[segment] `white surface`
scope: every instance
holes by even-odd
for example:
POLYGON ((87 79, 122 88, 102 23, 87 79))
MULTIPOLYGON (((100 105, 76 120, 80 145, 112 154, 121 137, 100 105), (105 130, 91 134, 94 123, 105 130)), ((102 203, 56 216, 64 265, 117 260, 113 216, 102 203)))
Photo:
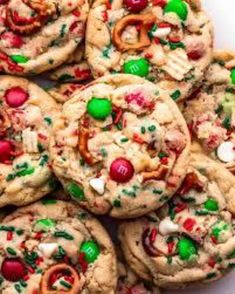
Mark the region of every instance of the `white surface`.
MULTIPOLYGON (((231 49, 235 50, 235 0, 201 0, 204 6, 213 20, 215 29, 215 44, 216 48, 223 49, 231 49)), ((211 285, 209 285, 203 288, 199 288, 191 290, 164 291, 164 294, 235 294, 235 269, 230 275, 219 281, 211 285)))

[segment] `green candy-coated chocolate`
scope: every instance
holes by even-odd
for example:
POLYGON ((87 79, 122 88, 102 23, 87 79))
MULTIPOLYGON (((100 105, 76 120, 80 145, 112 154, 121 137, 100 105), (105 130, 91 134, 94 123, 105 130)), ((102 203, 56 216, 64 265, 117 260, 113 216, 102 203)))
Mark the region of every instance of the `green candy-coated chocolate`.
POLYGON ((87 112, 94 118, 98 120, 104 120, 111 114, 112 110, 112 105, 110 100, 106 98, 100 98, 92 97, 92 98, 87 104, 87 112))
POLYGON ((235 69, 234 67, 231 71, 230 77, 231 77, 232 84, 235 84, 235 69))
POLYGON ((85 195, 83 190, 80 186, 75 183, 69 183, 67 186, 67 190, 70 195, 71 196, 77 200, 81 201, 84 200, 85 200, 85 195))
POLYGON ((136 75, 142 77, 146 77, 149 73, 149 64, 148 60, 144 58, 139 58, 141 59, 131 60, 130 60, 124 63, 124 68, 123 68, 125 73, 127 74, 131 74, 136 75))
POLYGON ((80 252, 85 254, 85 260, 89 263, 93 263, 98 257, 100 253, 100 249, 97 243, 93 241, 86 241, 88 242, 83 242, 80 248, 80 252))
POLYGON ((185 21, 187 18, 188 14, 188 10, 187 6, 185 2, 181 0, 170 0, 167 5, 166 5, 164 9, 164 13, 173 13, 177 14, 179 18, 183 21, 185 21))
POLYGON ((211 198, 209 198, 204 204, 204 208, 208 210, 209 211, 213 211, 211 212, 218 211, 219 208, 218 203, 217 201, 211 198))
POLYGON ((56 226, 56 222, 53 219, 47 218, 43 219, 41 219, 36 222, 35 229, 38 231, 45 231, 45 232, 49 230, 51 228, 56 226))
POLYGON ((189 260, 192 256, 197 254, 197 247, 194 241, 190 239, 185 237, 180 240, 179 241, 177 245, 178 250, 180 257, 181 260, 189 260))
POLYGON ((21 55, 11 55, 10 57, 15 63, 19 64, 23 64, 28 62, 29 60, 29 58, 25 56, 21 55))

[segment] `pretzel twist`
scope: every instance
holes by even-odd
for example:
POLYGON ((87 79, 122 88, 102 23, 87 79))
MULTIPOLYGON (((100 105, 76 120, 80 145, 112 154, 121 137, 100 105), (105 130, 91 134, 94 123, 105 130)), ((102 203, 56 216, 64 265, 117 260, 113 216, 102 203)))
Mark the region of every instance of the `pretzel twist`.
POLYGON ((150 13, 148 14, 138 15, 134 14, 125 16, 125 17, 118 21, 114 28, 113 33, 113 42, 120 52, 121 51, 136 50, 140 51, 144 50, 144 48, 150 45, 151 41, 148 35, 148 26, 156 22, 156 16, 150 13), (138 25, 140 24, 139 39, 135 44, 130 44, 122 40, 122 34, 125 29, 128 25, 138 25))
POLYGON ((79 280, 80 280, 77 272, 70 266, 64 263, 62 264, 58 264, 51 267, 45 272, 43 276, 41 281, 40 294, 57 294, 61 292, 57 290, 51 290, 50 287, 50 280, 52 275, 57 272, 69 271, 71 275, 74 279, 74 281, 71 289, 68 289, 68 291, 62 293, 71 294, 78 294, 80 291, 81 286, 79 280))
POLYGON ((31 8, 33 10, 37 12, 37 15, 28 19, 24 19, 21 21, 17 20, 16 22, 14 13, 8 4, 6 11, 6 23, 12 31, 14 31, 21 34, 29 34, 38 29, 41 27, 46 18, 56 12, 56 8, 54 5, 50 5, 44 0, 22 0, 24 4, 31 8))

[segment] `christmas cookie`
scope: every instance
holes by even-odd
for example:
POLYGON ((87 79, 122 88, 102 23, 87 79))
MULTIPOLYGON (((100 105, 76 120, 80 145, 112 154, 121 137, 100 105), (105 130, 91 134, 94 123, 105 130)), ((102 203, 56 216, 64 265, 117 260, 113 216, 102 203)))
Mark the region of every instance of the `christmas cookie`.
POLYGON ((210 21, 202 9, 199 0, 189 0, 185 1, 179 0, 116 0, 112 1, 108 0, 96 0, 93 4, 88 19, 86 37, 86 53, 93 75, 96 77, 112 72, 121 72, 144 77, 152 81, 157 82, 169 91, 174 100, 179 100, 186 97, 191 91, 193 86, 201 80, 204 72, 211 60, 213 36, 212 31, 212 26, 210 21))
POLYGON ((52 173, 49 161, 48 147, 51 131, 56 125, 56 121, 59 121, 59 109, 56 103, 49 95, 36 85, 24 79, 7 76, 0 76, 0 101, 1 105, 0 112, 0 207, 9 204, 13 204, 19 206, 35 201, 50 192, 53 188, 53 182, 52 173))
POLYGON ((153 210, 161 206, 169 199, 179 186, 185 175, 190 145, 190 140, 186 124, 174 101, 164 92, 155 85, 143 79, 130 75, 116 74, 118 75, 110 75, 95 81, 75 92, 70 100, 65 103, 62 110, 64 121, 55 132, 51 145, 52 164, 56 174, 70 195, 83 206, 97 214, 108 214, 112 216, 121 218, 138 216, 153 210))
POLYGON ((110 294, 115 292, 117 274, 116 271, 116 259, 112 244, 106 232, 99 222, 87 213, 74 204, 66 202, 51 200, 43 200, 43 201, 17 210, 1 221, 0 228, 1 233, 0 242, 0 290, 2 294, 33 293, 49 294, 50 293, 67 293, 71 294, 86 293, 104 293, 110 294))
POLYGON ((183 287, 197 283, 208 283, 221 278, 235 265, 235 228, 234 224, 235 204, 235 179, 233 175, 220 164, 203 155, 193 155, 185 178, 182 185, 173 198, 162 208, 156 212, 138 220, 122 224, 120 227, 120 237, 125 256, 132 269, 136 271, 138 275, 145 279, 153 282, 158 286, 166 288, 178 288, 183 287))
POLYGON ((152 283, 147 283, 139 278, 131 269, 125 262, 121 256, 118 256, 118 283, 117 288, 115 293, 118 294, 136 294, 134 293, 141 294, 160 294, 160 290, 156 287, 151 284, 152 283))
POLYGON ((58 1, 58 0, 41 1, 37 0, 5 0, 0 2, 0 71, 18 75, 33 74, 37 74, 49 69, 54 68, 66 61, 77 46, 84 38, 84 29, 88 11, 88 2, 85 0, 58 1))
POLYGON ((235 53, 229 52, 219 51, 214 54, 214 59, 206 74, 203 86, 197 90, 185 104, 184 114, 194 137, 200 144, 202 148, 208 155, 224 164, 228 168, 235 172, 235 53))
POLYGON ((70 82, 82 82, 91 80, 92 77, 90 69, 87 63, 84 59, 84 45, 80 45, 72 55, 68 61, 63 65, 51 72, 49 76, 50 79, 53 80, 63 83, 70 82))

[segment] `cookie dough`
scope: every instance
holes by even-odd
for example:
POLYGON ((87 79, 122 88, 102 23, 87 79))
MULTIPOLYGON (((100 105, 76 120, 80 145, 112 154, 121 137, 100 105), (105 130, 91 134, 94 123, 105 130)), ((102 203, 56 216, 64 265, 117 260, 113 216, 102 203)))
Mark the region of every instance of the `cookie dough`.
POLYGON ((84 86, 82 85, 84 84, 74 83, 61 83, 52 88, 48 90, 48 95, 49 93, 51 97, 55 99, 57 103, 62 104, 69 100, 73 96, 74 92, 84 86))
POLYGON ((89 14, 86 35, 86 56, 94 76, 98 77, 108 73, 122 72, 137 75, 158 83, 168 90, 173 99, 178 101, 188 96, 194 85, 201 81, 205 70, 211 61, 213 41, 212 24, 203 10, 199 0, 190 0, 186 1, 180 0, 116 0, 112 1, 106 0, 95 0, 89 14))
POLYGON ((42 197, 48 193, 53 189, 53 177, 49 159, 48 148, 50 136, 53 129, 59 121, 60 114, 58 106, 50 96, 35 84, 25 79, 8 76, 0 76, 0 101, 1 105, 0 112, 0 207, 10 204, 20 206, 34 201, 42 197))
POLYGON ((85 51, 83 44, 76 49, 76 50, 71 56, 69 60, 65 64, 54 70, 49 74, 49 79, 60 82, 60 83, 75 82, 86 82, 92 79, 92 76, 91 71, 87 63, 84 58, 84 49, 85 51))
MULTIPOLYGON (((186 101, 183 113, 192 132, 194 139, 200 143, 201 149, 205 151, 208 155, 224 164, 226 167, 235 172, 235 52, 219 51, 214 53, 214 59, 206 74, 204 84, 198 89, 194 93, 189 100, 186 101)), ((199 148, 198 144, 194 144, 194 148, 199 148)))
POLYGON ((44 294, 55 293, 97 293, 114 294, 116 286, 117 278, 115 253, 111 242, 106 232, 99 222, 86 212, 74 204, 62 201, 48 200, 45 200, 17 210, 8 216, 1 222, 0 227, 1 234, 0 241, 0 290, 2 294, 12 294, 23 293, 27 294, 38 293, 44 294))
POLYGON ((235 178, 229 171, 220 164, 213 161, 204 155, 193 154, 186 177, 182 185, 173 198, 161 209, 138 220, 124 223, 120 227, 119 236, 121 240, 123 249, 126 259, 131 267, 138 275, 147 280, 154 282, 155 285, 165 288, 181 288, 190 285, 212 282, 223 277, 235 264, 235 233, 234 226, 235 200, 235 178))
POLYGON ((63 124, 56 130, 50 146, 53 168, 57 176, 71 196, 83 206, 97 214, 108 214, 115 217, 125 218, 142 215, 161 206, 169 199, 179 186, 186 173, 190 144, 190 138, 186 124, 174 101, 163 91, 155 85, 141 78, 129 75, 118 74, 104 77, 93 82, 76 91, 72 98, 64 104, 62 110, 63 124))
POLYGON ((28 75, 37 74, 56 67, 65 62, 75 50, 84 37, 85 24, 89 8, 87 0, 72 0, 68 1, 64 0, 7 0, 0 3, 0 71, 18 75, 28 75))

